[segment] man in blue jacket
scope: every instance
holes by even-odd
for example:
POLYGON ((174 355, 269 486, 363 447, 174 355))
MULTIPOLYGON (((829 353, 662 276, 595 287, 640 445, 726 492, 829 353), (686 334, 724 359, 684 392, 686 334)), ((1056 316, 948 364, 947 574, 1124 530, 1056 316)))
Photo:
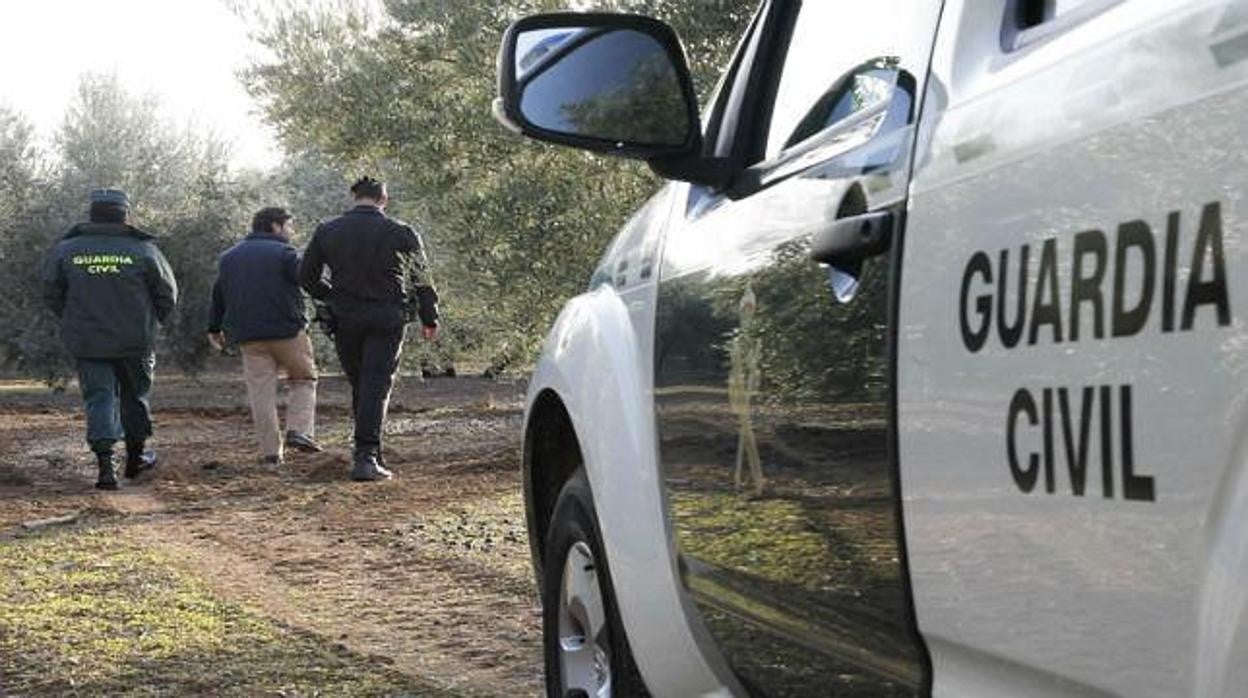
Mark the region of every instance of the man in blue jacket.
POLYGON ((219 349, 225 345, 226 337, 240 345, 248 396, 259 443, 261 464, 281 465, 284 446, 307 452, 323 450, 314 440, 317 372, 311 340, 306 331, 307 323, 304 302, 298 279, 299 254, 290 241, 294 231, 292 214, 282 208, 264 208, 254 215, 251 233, 220 257, 218 277, 213 288, 208 340, 219 349), (287 407, 287 431, 282 439, 277 406, 277 386, 280 369, 285 371, 289 382, 289 401, 287 407))
POLYGON ((124 437, 127 453, 125 476, 130 479, 155 464, 155 456, 144 449, 152 430, 149 399, 155 361, 156 323, 167 323, 177 302, 177 286, 171 267, 153 241, 155 237, 129 225, 129 197, 118 189, 101 189, 90 193, 89 222, 72 227, 48 257, 43 272, 43 296, 48 307, 61 319, 63 339, 69 352, 75 357, 87 420, 87 440, 97 459, 99 472, 96 488, 113 490, 118 487, 112 447, 124 437))

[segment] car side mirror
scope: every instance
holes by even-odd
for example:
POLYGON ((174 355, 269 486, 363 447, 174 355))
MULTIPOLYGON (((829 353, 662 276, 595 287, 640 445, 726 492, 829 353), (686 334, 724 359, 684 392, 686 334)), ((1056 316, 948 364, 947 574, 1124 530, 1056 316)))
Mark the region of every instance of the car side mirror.
POLYGON ((505 32, 499 56, 499 95, 493 104, 494 117, 509 129, 535 139, 649 162, 663 175, 679 179, 693 179, 679 168, 670 164, 688 162, 691 166, 699 161, 702 142, 697 103, 683 49, 674 31, 663 22, 638 15, 579 13, 533 15, 517 21, 505 32))

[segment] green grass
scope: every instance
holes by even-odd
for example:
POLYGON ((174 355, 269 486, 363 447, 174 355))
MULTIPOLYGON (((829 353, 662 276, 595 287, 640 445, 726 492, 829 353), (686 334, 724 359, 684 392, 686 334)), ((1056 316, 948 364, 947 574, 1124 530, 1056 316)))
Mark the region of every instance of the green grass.
POLYGON ((421 696, 448 695, 389 668, 382 658, 361 656, 326 638, 290 628, 215 597, 202 582, 179 573, 161 556, 122 541, 110 527, 78 527, 0 543, 0 694, 73 696, 124 695, 321 696, 421 696))

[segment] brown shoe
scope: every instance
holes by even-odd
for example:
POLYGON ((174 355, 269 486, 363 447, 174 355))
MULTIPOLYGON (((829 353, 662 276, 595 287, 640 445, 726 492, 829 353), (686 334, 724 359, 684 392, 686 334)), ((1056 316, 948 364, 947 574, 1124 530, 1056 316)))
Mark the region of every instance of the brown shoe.
POLYGON ((295 431, 287 431, 285 437, 285 446, 291 448, 308 453, 318 453, 323 451, 323 447, 308 435, 295 431))

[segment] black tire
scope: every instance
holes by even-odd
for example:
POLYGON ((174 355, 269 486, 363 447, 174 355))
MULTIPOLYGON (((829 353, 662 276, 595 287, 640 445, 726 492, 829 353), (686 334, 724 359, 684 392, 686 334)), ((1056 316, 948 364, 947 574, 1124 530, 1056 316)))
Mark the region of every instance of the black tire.
POLYGON ((560 610, 564 569, 570 553, 578 543, 584 543, 592 552, 596 574, 606 618, 606 643, 609 648, 612 696, 628 698, 649 696, 633 658, 621 620, 609 568, 602 544, 594 504, 583 467, 577 471, 562 488, 556 503, 545 547, 542 597, 543 611, 543 639, 548 698, 565 698, 587 696, 583 690, 564 693, 560 651, 560 610))

